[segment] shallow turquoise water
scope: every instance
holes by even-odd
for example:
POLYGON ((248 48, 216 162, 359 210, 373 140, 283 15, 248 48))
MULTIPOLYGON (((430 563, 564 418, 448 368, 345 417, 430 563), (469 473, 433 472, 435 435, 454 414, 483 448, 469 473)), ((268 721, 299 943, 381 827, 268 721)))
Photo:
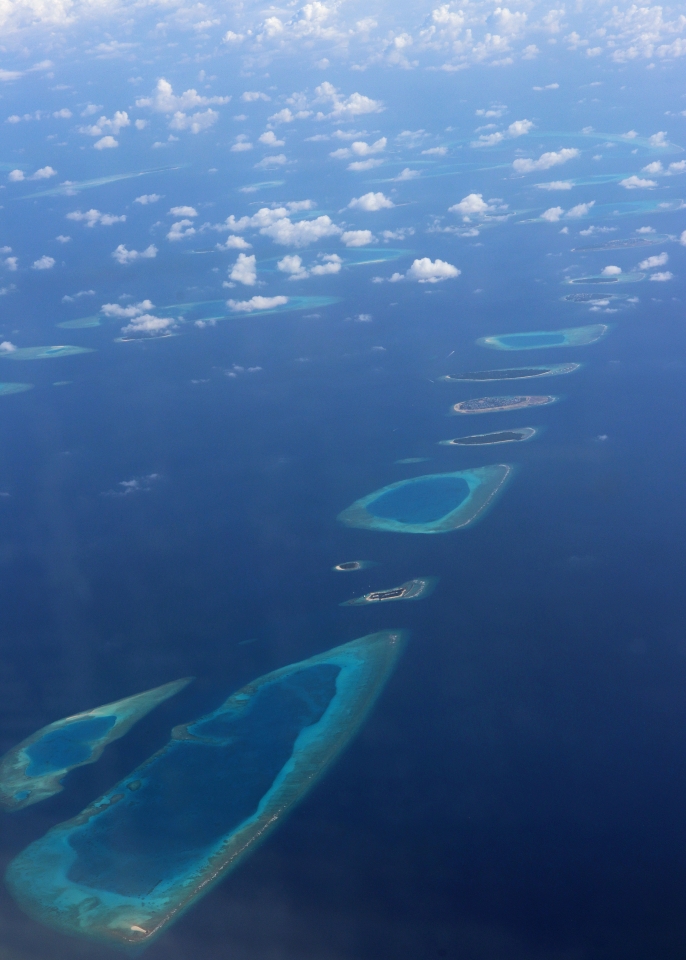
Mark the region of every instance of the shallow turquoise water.
POLYGON ((447 476, 418 480, 393 489, 367 504, 367 511, 377 517, 409 524, 418 524, 434 522, 457 508, 469 496, 469 487, 465 480, 458 477, 447 476))

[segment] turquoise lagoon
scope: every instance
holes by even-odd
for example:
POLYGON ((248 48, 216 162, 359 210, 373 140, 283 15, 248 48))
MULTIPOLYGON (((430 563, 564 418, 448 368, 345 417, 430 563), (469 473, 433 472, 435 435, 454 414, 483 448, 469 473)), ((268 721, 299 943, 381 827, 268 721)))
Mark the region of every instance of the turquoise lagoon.
POLYGON ((63 779, 72 769, 96 762, 107 745, 125 735, 132 726, 160 704, 180 691, 190 682, 192 678, 184 678, 94 709, 56 721, 42 728, 9 751, 0 761, 0 807, 8 811, 14 811, 46 799, 63 790, 63 779))
POLYGON ((27 391, 32 389, 34 385, 30 383, 10 382, 0 382, 0 396, 13 394, 27 391))
POLYGON ((609 331, 609 326, 605 324, 593 324, 580 327, 567 328, 554 331, 538 331, 497 335, 480 338, 475 342, 481 346, 502 350, 523 350, 542 349, 552 347, 564 347, 588 345, 602 338, 609 331))
POLYGON ((482 516, 501 491, 513 468, 503 463, 455 472, 421 476, 391 484, 355 502, 338 516, 338 520, 350 527, 403 533, 428 534, 444 533, 467 526, 482 516))
POLYGON ((245 857, 308 791, 357 731, 394 667, 406 639, 406 632, 385 630, 361 638, 304 661, 274 671, 245 686, 213 712, 193 722, 175 727, 168 744, 75 818, 57 826, 17 856, 8 866, 6 881, 13 896, 30 916, 66 933, 85 936, 115 946, 145 945, 245 857))
POLYGON ((47 346, 16 348, 10 351, 4 352, 0 355, 3 359, 15 360, 20 361, 26 360, 47 359, 56 358, 85 353, 94 352, 92 348, 88 348, 70 345, 58 345, 56 346, 47 346))

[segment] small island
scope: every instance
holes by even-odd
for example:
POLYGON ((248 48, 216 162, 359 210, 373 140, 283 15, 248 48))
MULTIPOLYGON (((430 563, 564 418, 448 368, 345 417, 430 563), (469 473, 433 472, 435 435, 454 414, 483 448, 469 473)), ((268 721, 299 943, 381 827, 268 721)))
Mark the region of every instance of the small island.
POLYGON ((439 441, 440 445, 474 446, 498 444, 512 442, 522 442, 533 438, 538 432, 536 428, 528 427, 524 427, 503 431, 499 431, 483 434, 473 435, 447 440, 439 441))
POLYGON ((339 515, 339 521, 350 527, 388 532, 419 534, 440 534, 463 528, 483 516, 502 490, 512 471, 509 465, 496 464, 461 471, 422 476, 394 483, 372 493, 354 503, 339 515))
POLYGON ((477 371, 453 375, 445 375, 438 379, 443 382, 477 382, 524 379, 568 374, 577 370, 582 365, 578 363, 562 363, 549 365, 491 370, 477 371))
POLYGON ((497 335, 480 338, 476 341, 477 345, 502 350, 523 350, 542 349, 550 347, 562 347, 583 346, 596 342, 608 332, 609 326, 605 324, 593 324, 580 327, 569 328, 553 331, 537 331, 497 335))
POLYGON ((146 946, 253 850, 320 778, 358 730, 394 668, 407 636, 404 631, 382 630, 263 676, 240 689, 210 714, 174 728, 169 743, 74 818, 56 826, 14 858, 7 869, 6 881, 12 895, 31 917, 66 934, 84 936, 120 949, 146 946))
POLYGON ((359 560, 357 561, 349 561, 343 562, 332 567, 332 570, 338 572, 353 572, 368 569, 377 565, 374 561, 359 560))
POLYGON ((466 414, 477 414, 510 411, 536 406, 540 406, 554 403, 558 398, 554 396, 538 395, 530 396, 506 396, 486 397, 470 400, 462 401, 451 406, 450 412, 457 415, 466 414))
POLYGON ((97 761, 108 744, 124 736, 132 726, 163 702, 176 694, 191 682, 191 678, 184 678, 94 709, 56 721, 42 728, 9 751, 0 761, 0 807, 7 811, 15 811, 44 800, 63 790, 63 780, 70 770, 97 761))
POLYGON ((434 590, 437 583, 437 578, 414 578, 396 587, 381 591, 373 591, 361 597, 342 602, 339 606, 362 606, 370 604, 401 600, 419 600, 428 597, 434 590))

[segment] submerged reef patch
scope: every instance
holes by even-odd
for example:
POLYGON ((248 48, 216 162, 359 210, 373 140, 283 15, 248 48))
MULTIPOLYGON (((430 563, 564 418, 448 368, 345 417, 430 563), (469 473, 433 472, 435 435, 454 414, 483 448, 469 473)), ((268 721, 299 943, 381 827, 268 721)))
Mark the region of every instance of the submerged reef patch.
POLYGON ((435 577, 426 577, 424 578, 416 578, 406 582, 397 587, 379 591, 372 591, 361 597, 342 602, 339 606, 362 606, 376 603, 403 600, 419 600, 428 597, 434 590, 438 581, 435 577))
POLYGON ((447 440, 439 441, 439 445, 476 446, 513 442, 522 442, 533 438, 538 432, 537 428, 527 427, 468 436, 447 440))
POLYGON ((30 383, 8 382, 0 382, 0 396, 13 394, 27 391, 33 389, 34 385, 30 383))
POLYGON ((510 411, 535 406, 540 406, 554 403, 558 399, 554 396, 508 396, 486 397, 459 402, 451 406, 450 412, 457 415, 466 414, 478 414, 510 411))
POLYGON ((96 762, 107 745, 125 735, 132 726, 160 704, 184 688, 193 678, 184 678, 94 709, 56 721, 42 728, 9 751, 0 761, 0 807, 5 810, 14 811, 46 799, 63 790, 63 779, 71 769, 96 762))
POLYGON ((11 360, 28 360, 49 359, 62 357, 91 352, 95 351, 91 348, 69 345, 58 345, 56 346, 48 346, 17 348, 0 354, 0 358, 11 360))
POLYGON ((593 324, 580 327, 569 328, 553 331, 537 331, 496 335, 481 338, 476 341, 477 345, 502 350, 523 350, 542 349, 550 347, 559 347, 582 346, 595 342, 605 335, 610 328, 605 324, 593 324))
POLYGON ((338 516, 339 521, 351 527, 392 532, 422 534, 444 533, 464 527, 478 519, 494 501, 512 471, 511 466, 498 464, 455 472, 421 476, 391 484, 355 502, 338 516))
POLYGON ((213 712, 197 720, 174 728, 168 744, 75 818, 57 826, 17 856, 9 865, 5 879, 13 896, 29 915, 65 933, 81 935, 118 947, 145 945, 241 861, 309 790, 359 728, 391 672, 406 638, 404 631, 383 630, 265 675, 239 690, 213 712))

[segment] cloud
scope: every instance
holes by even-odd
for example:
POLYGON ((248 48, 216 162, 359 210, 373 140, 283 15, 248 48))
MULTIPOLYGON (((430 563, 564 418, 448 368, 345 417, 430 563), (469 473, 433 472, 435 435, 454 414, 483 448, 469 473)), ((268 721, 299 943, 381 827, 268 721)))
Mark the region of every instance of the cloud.
POLYGON ((461 271, 452 264, 437 258, 434 262, 427 257, 419 259, 415 259, 406 273, 406 277, 411 280, 415 280, 421 283, 436 283, 447 279, 459 277, 461 271))
POLYGON ((573 185, 571 181, 552 181, 545 183, 538 183, 534 185, 538 188, 549 191, 567 190, 571 190, 573 185))
POLYGON ((325 237, 341 234, 341 229, 332 222, 328 215, 323 215, 312 220, 302 220, 294 223, 287 217, 283 217, 259 230, 261 234, 268 236, 277 244, 299 248, 306 246, 325 237))
POLYGON ((344 244, 349 247, 355 247, 366 246, 375 240, 375 238, 370 230, 353 230, 342 232, 341 239, 344 244))
POLYGON ((315 276, 335 274, 340 272, 342 265, 342 259, 336 254, 327 254, 320 257, 322 262, 311 267, 310 273, 315 276))
POLYGON ((233 152, 243 152, 253 150, 253 145, 249 142, 248 137, 244 134, 239 134, 235 139, 235 143, 231 146, 230 151, 233 152))
POLYGON ((635 175, 629 177, 619 181, 620 185, 629 190, 633 189, 648 188, 652 188, 657 186, 657 182, 650 179, 641 178, 635 175))
POLYGON ((0 353, 10 353, 16 351, 17 347, 9 341, 2 341, 0 344, 0 353))
POLYGON ((668 142, 666 138, 666 131, 659 131, 659 132, 649 137, 649 144, 654 147, 658 147, 667 146, 668 142))
POLYGON ((673 274, 668 271, 663 272, 658 272, 651 275, 650 278, 651 281, 664 282, 673 279, 673 274))
POLYGON ((230 273, 230 280, 241 283, 245 285, 252 286, 256 284, 256 259, 255 255, 248 255, 240 253, 236 262, 233 266, 230 273))
POLYGON ((601 276, 619 276, 622 272, 621 268, 615 265, 608 265, 603 268, 601 272, 601 276))
POLYGON ((10 171, 8 175, 8 180, 11 182, 20 182, 25 179, 25 175, 23 171, 19 169, 15 169, 10 171))
POLYGON ((534 127, 534 123, 527 119, 515 121, 508 126, 507 130, 508 136, 515 138, 529 133, 534 127))
POLYGON ((573 218, 580 218, 588 214, 591 208, 595 205, 595 201, 591 201, 589 202, 579 204, 569 209, 566 214, 566 217, 573 218))
POLYGON ((8 180, 12 182, 20 182, 27 179, 32 180, 41 180, 48 179, 58 174, 57 171, 49 165, 36 170, 33 174, 27 178, 22 170, 16 169, 11 171, 8 175, 8 180))
POLYGON ((153 193, 139 196, 133 201, 142 205, 147 205, 158 202, 163 196, 153 193))
POLYGON ((283 146, 286 142, 283 140, 279 140, 276 136, 273 131, 269 130, 258 136, 258 141, 263 144, 272 147, 283 146))
POLYGON ((169 114, 187 111, 202 106, 217 104, 227 104, 231 98, 218 96, 212 97, 206 97, 198 94, 196 90, 191 88, 180 95, 175 95, 171 84, 165 78, 160 78, 152 95, 148 97, 136 100, 136 106, 140 108, 148 108, 160 113, 169 114))
POLYGON ((173 206, 168 212, 170 215, 184 217, 189 217, 193 218, 198 216, 196 209, 191 206, 184 205, 180 206, 173 206))
POLYGON ((662 164, 659 160, 650 163, 643 168, 641 172, 646 173, 653 175, 658 175, 663 173, 663 168, 662 164))
POLYGON ((560 206, 556 206, 548 209, 541 214, 541 219, 542 219, 548 222, 557 222, 561 217, 564 213, 564 209, 560 206))
POLYGON ((444 146, 439 146, 420 151, 422 155, 432 155, 443 156, 447 154, 448 148, 444 146))
POLYGON ((32 263, 32 269, 39 270, 48 270, 54 267, 56 262, 54 258, 44 255, 32 263))
POLYGON ((145 250, 141 251, 127 249, 124 244, 120 244, 113 252, 112 255, 118 263, 125 265, 129 264, 139 259, 148 259, 157 257, 158 249, 154 244, 149 245, 145 250))
POLYGON ((112 135, 108 135, 103 137, 94 144, 94 148, 98 150, 108 149, 115 148, 119 146, 118 142, 112 135))
POLYGON ((684 230, 680 235, 679 241, 681 245, 682 245, 686 246, 686 230, 684 230))
POLYGON ((284 305, 288 303, 289 298, 285 296, 266 297, 257 295, 245 301, 228 300, 227 304, 232 311, 237 312, 249 312, 273 309, 273 308, 284 305))
POLYGON ((287 255, 276 264, 279 271, 289 274, 289 280, 306 279, 309 275, 308 271, 304 268, 301 257, 297 255, 287 255))
POLYGON ((395 205, 392 200, 388 198, 381 192, 370 192, 358 198, 353 198, 347 206, 352 209, 358 209, 367 212, 375 212, 380 210, 393 208, 395 205))
POLYGON ((356 161, 349 163, 347 169, 351 171, 358 172, 366 171, 382 164, 383 160, 371 158, 363 161, 356 161))
POLYGON ((116 111, 110 120, 106 116, 102 116, 95 124, 78 127, 79 132, 94 137, 100 137, 106 133, 118 135, 121 129, 128 127, 130 124, 130 120, 126 111, 116 111))
POLYGON ((541 170, 545 170, 557 165, 565 163, 579 156, 581 152, 575 148, 564 148, 556 152, 552 151, 543 153, 537 161, 529 158, 518 158, 513 161, 513 169, 519 173, 527 173, 541 170))
POLYGON ((261 100, 267 102, 271 101, 271 97, 261 92, 251 91, 245 91, 240 98, 243 102, 253 102, 261 100))
POLYGON ((175 113, 169 124, 169 128, 180 131, 189 130, 195 135, 209 128, 216 122, 219 116, 218 112, 208 108, 205 112, 198 112, 190 116, 180 111, 175 113))
POLYGON ((178 241, 193 236, 196 232, 191 220, 185 218, 172 224, 169 231, 166 236, 169 241, 178 241))
POLYGON ((465 218, 484 215, 493 209, 487 202, 483 200, 483 195, 473 193, 466 196, 459 202, 448 208, 450 212, 461 214, 465 218))
POLYGON ((420 171, 409 169, 411 168, 404 168, 396 178, 395 177, 396 181, 406 181, 415 179, 420 177, 421 175, 420 171))
POLYGON ((3 262, 4 267, 11 272, 16 272, 18 269, 18 257, 14 256, 6 258, 3 262))
MULTIPOLYGON (((472 147, 483 147, 496 145, 506 138, 516 138, 528 134, 534 127, 534 123, 527 119, 513 121, 507 128, 505 132, 496 131, 495 133, 480 136, 478 141, 471 142, 472 147)), ((484 114, 487 116, 491 114, 484 114)))
POLYGON ((253 166, 257 169, 269 169, 284 166, 287 162, 287 158, 285 154, 279 154, 265 157, 253 166))
POLYGON ((82 213, 80 210, 71 212, 66 215, 67 219, 79 222, 84 222, 87 227, 93 227, 97 224, 107 226, 126 221, 126 215, 120 215, 104 214, 96 209, 91 209, 82 213))
POLYGON ((247 242, 244 238, 236 235, 229 235, 223 244, 218 243, 214 246, 219 250, 240 249, 247 249, 251 248, 251 244, 247 242))
POLYGON ((326 115, 321 112, 317 114, 317 119, 350 119, 362 115, 381 112, 385 109, 382 101, 376 100, 356 92, 345 98, 330 82, 325 82, 315 88, 316 102, 328 103, 331 111, 326 115))
POLYGON ((414 235, 415 230, 412 226, 407 228, 399 228, 395 230, 384 230, 381 234, 385 241, 396 240, 403 240, 408 236, 414 235))
POLYGON ((657 255, 650 256, 639 263, 638 266, 638 270, 650 270, 657 267, 665 265, 669 260, 668 253, 664 252, 657 255))
POLYGON ((148 298, 136 304, 131 304, 123 308, 120 304, 110 303, 103 304, 99 311, 106 316, 121 319, 131 319, 144 314, 154 308, 154 304, 148 298))
POLYGON ((150 336, 156 336, 164 333, 176 326, 175 319, 167 317, 165 318, 158 317, 148 314, 142 314, 134 318, 131 322, 122 328, 121 333, 130 335, 143 334, 150 336))
POLYGON ((69 236, 64 235, 60 234, 61 235, 57 235, 55 239, 62 244, 71 242, 72 238, 69 236))
POLYGON ((73 295, 64 295, 62 298, 62 302, 65 303, 74 302, 79 299, 85 296, 94 296, 96 290, 90 289, 88 290, 81 290, 73 295))

